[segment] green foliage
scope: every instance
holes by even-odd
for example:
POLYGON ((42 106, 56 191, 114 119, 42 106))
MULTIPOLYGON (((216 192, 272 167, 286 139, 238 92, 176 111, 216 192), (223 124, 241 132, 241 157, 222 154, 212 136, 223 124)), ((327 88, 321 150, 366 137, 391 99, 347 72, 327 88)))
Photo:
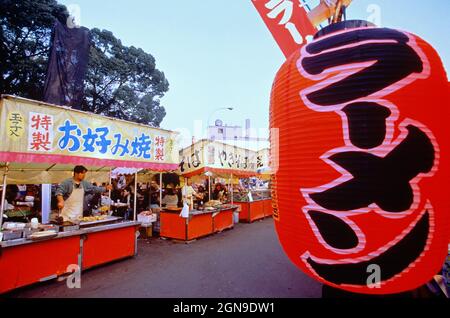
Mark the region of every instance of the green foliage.
POLYGON ((50 46, 51 34, 55 19, 59 19, 64 24, 68 14, 65 6, 60 5, 54 0, 41 0, 37 1, 29 0, 0 0, 0 92, 10 94, 18 95, 28 98, 41 100, 42 98, 50 46))
MULTIPOLYGON (((160 105, 160 100, 169 89, 169 84, 163 72, 156 69, 154 56, 134 47, 126 47, 109 30, 91 29, 92 43, 90 54, 90 59, 85 84, 85 99, 82 106, 83 110, 158 127, 166 114, 164 107, 160 105)), ((0 94, 12 94, 33 99, 42 100, 44 85, 49 54, 52 28, 56 19, 65 24, 68 16, 66 7, 59 4, 54 0, 0 0, 0 94)))
POLYGON ((93 29, 91 33, 93 44, 91 48, 86 87, 86 99, 83 109, 118 118, 159 126, 166 113, 164 109, 160 104, 160 98, 168 91, 169 85, 167 80, 162 72, 155 68, 155 58, 141 49, 125 46, 109 31, 93 29))

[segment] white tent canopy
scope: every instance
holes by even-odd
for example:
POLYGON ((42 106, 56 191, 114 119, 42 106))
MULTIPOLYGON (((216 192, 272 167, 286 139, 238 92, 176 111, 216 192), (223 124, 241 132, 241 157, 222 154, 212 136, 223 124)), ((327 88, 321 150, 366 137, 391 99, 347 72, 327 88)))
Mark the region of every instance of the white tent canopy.
MULTIPOLYGON (((12 163, 0 162, 0 177, 2 180, 6 172, 9 184, 50 184, 59 183, 64 180, 73 176, 74 165, 38 163, 12 163)), ((86 179, 87 181, 100 183, 109 182, 110 167, 100 167, 86 166, 88 173, 86 179)))

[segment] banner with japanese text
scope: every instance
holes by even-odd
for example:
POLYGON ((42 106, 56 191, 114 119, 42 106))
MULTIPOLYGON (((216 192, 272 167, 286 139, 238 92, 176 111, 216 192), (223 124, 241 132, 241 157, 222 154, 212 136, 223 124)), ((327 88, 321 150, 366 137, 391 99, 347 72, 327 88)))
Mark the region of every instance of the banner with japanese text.
POLYGON ((308 37, 313 37, 317 31, 309 20, 306 12, 299 0, 251 0, 264 21, 286 58, 287 58, 294 52, 302 47, 302 45, 306 44, 308 37))
POLYGON ((258 169, 262 168, 265 162, 268 162, 268 151, 258 152, 251 150, 242 148, 227 144, 205 140, 202 140, 180 151, 180 159, 179 172, 185 175, 197 171, 205 170, 226 171, 230 173, 238 173, 256 174, 258 169), (267 158, 262 157, 267 156, 267 158))
POLYGON ((175 141, 177 133, 148 126, 105 117, 78 111, 65 107, 60 107, 12 97, 7 97, 1 99, 0 120, 1 124, 0 135, 0 161, 41 162, 80 164, 95 166, 117 166, 163 170, 176 170, 179 164, 178 149, 175 141))

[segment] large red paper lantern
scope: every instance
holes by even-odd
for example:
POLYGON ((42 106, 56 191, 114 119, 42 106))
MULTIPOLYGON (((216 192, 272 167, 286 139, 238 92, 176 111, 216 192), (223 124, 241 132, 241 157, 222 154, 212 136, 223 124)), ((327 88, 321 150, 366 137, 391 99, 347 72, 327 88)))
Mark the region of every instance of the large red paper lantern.
POLYGON ((271 129, 278 129, 279 141, 271 149, 279 149, 271 155, 278 156, 279 166, 273 181, 274 203, 277 232, 285 252, 298 267, 322 283, 352 292, 371 294, 389 294, 412 290, 427 283, 441 269, 447 254, 450 229, 450 123, 450 111, 448 81, 440 58, 431 46, 415 35, 402 31, 376 27, 354 22, 335 25, 320 32, 313 41, 291 56, 279 70, 272 89, 271 106, 271 129))

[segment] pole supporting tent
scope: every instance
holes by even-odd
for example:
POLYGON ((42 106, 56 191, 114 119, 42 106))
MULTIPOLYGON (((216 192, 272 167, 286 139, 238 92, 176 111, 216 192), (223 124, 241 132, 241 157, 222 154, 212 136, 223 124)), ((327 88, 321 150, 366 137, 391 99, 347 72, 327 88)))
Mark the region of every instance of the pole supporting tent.
POLYGON ((1 230, 3 223, 3 217, 5 206, 6 190, 7 182, 7 178, 9 166, 9 162, 7 162, 5 166, 5 170, 3 178, 3 184, 1 201, 0 214, 0 230, 1 230))
POLYGON ((162 182, 162 173, 160 173, 160 183, 159 187, 160 201, 159 199, 160 204, 160 208, 162 208, 162 185, 163 187, 162 182))
POLYGON ((138 178, 137 172, 135 172, 134 185, 134 197, 133 216, 133 220, 136 221, 137 217, 136 213, 137 211, 137 190, 138 192, 137 185, 137 176, 138 178))
POLYGON ((211 176, 208 176, 208 187, 209 201, 211 201, 211 176))
POLYGON ((233 174, 231 174, 231 204, 234 204, 234 199, 233 184, 233 174))
MULTIPOLYGON (((111 196, 112 194, 112 190, 109 190, 109 194, 108 211, 112 212, 111 211, 111 206, 112 200, 111 196)), ((109 172, 109 185, 112 185, 112 169, 110 169, 109 172)))

